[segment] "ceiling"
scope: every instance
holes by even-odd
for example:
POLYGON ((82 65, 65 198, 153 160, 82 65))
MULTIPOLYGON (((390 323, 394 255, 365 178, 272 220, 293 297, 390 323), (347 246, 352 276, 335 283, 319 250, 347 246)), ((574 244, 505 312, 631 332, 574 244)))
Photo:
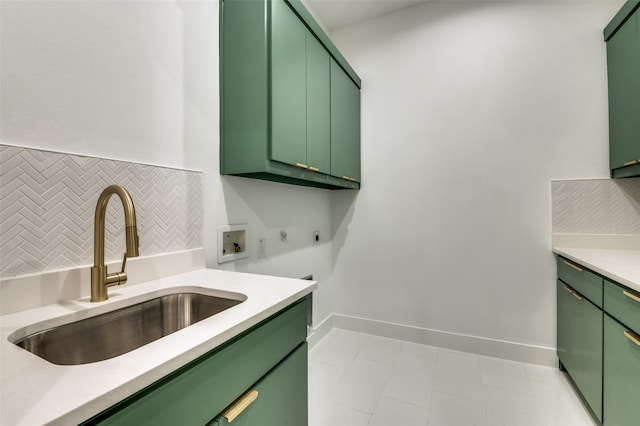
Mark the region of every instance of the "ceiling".
POLYGON ((304 2, 312 11, 316 17, 329 32, 352 24, 421 3, 427 0, 304 0, 304 2))

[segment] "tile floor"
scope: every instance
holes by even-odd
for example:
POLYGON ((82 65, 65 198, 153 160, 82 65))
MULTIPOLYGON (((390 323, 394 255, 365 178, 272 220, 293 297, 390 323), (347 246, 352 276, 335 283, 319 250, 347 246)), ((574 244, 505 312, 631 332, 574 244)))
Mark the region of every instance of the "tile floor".
POLYGON ((595 426, 564 374, 557 369, 465 353, 342 330, 334 329, 313 347, 309 354, 309 426, 334 426, 384 425, 391 426, 417 425, 432 426, 498 425, 511 426, 595 426))

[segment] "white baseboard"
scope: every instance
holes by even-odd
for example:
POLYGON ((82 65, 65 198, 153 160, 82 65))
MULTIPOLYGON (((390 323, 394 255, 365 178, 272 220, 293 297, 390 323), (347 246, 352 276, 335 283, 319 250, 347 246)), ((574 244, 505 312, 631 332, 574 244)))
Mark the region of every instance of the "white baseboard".
POLYGON ((334 318, 334 313, 326 318, 309 333, 308 332, 307 341, 310 349, 312 348, 334 328, 333 320, 334 318))
POLYGON ((493 357, 553 367, 559 366, 555 348, 543 347, 462 334, 373 320, 337 314, 332 314, 317 327, 309 340, 311 348, 333 328, 337 328, 357 332, 433 346, 493 357))

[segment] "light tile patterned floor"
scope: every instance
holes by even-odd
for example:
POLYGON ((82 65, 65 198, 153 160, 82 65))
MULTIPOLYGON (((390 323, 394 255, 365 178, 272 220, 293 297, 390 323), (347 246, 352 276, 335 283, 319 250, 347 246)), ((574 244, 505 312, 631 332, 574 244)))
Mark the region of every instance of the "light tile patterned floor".
POLYGON ((556 369, 454 351, 342 330, 334 329, 311 350, 309 356, 309 426, 412 425, 435 426, 464 426, 468 425, 499 426, 595 426, 564 374, 556 369))

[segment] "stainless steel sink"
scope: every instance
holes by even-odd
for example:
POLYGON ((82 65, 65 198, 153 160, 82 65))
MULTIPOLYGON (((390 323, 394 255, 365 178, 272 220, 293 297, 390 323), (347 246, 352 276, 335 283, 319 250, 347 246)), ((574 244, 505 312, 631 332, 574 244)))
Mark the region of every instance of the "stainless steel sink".
POLYGON ((240 303, 242 301, 194 293, 176 293, 159 297, 123 308, 35 333, 17 340, 15 344, 52 363, 60 365, 79 365, 109 359, 126 353, 205 319, 240 303))

